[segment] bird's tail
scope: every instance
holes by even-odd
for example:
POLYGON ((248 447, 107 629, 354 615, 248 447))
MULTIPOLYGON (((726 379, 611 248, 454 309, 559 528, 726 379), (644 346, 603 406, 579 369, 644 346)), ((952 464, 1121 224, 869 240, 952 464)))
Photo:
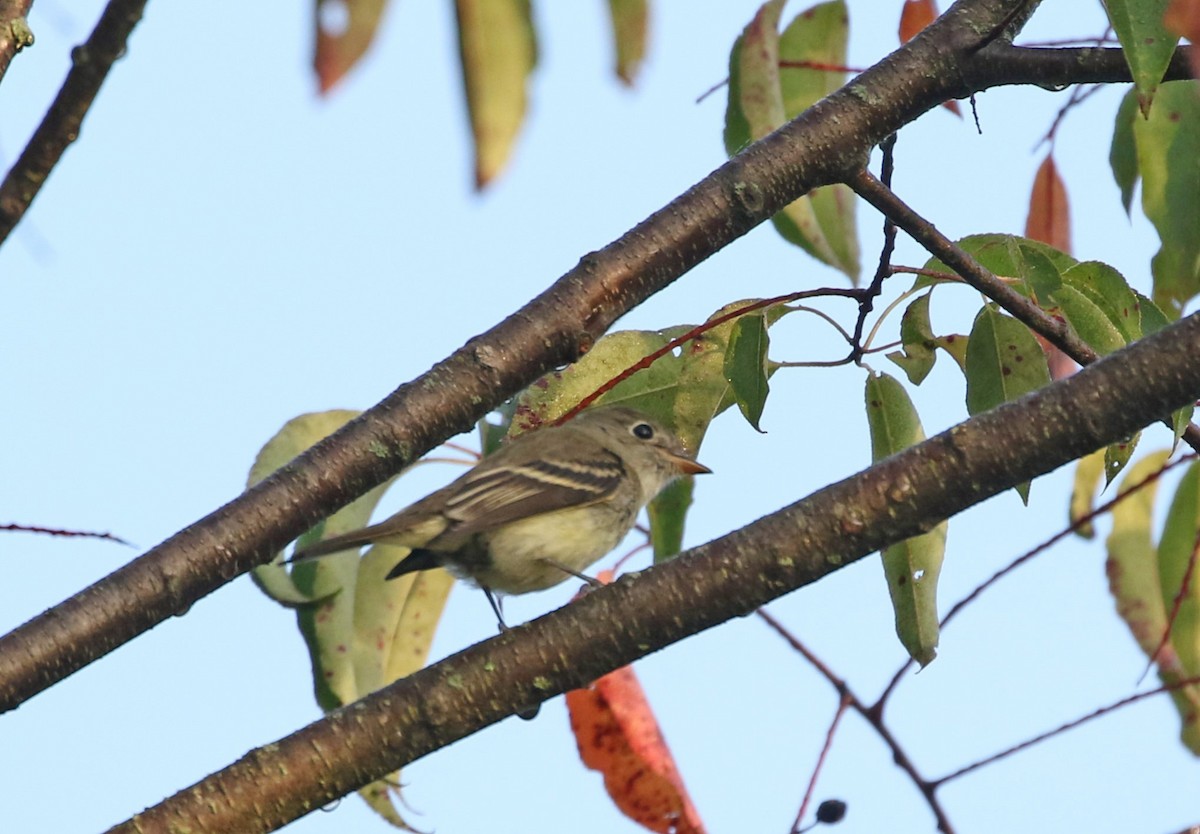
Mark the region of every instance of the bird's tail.
POLYGON ((291 558, 285 561, 293 563, 309 561, 335 553, 359 548, 374 541, 375 536, 373 531, 370 527, 327 538, 297 549, 291 558))

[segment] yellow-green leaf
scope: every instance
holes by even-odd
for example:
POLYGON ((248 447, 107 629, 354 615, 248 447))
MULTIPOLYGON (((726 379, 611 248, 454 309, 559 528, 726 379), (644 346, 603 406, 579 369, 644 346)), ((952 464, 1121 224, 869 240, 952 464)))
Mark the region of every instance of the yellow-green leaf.
POLYGON ((1200 292, 1200 185, 1200 81, 1180 81, 1163 84, 1159 89, 1147 120, 1135 117, 1133 126, 1139 171, 1142 179, 1142 205, 1144 213, 1158 232, 1162 245, 1152 260, 1154 286, 1153 299, 1173 318, 1178 318, 1185 304, 1200 292))
MULTIPOLYGON (((939 635, 939 622, 936 599, 937 582, 943 560, 948 526, 944 521, 929 532, 887 547, 881 555, 894 610, 897 635, 913 659, 924 666, 935 658, 939 635)), ((893 377, 882 374, 869 376, 866 385, 866 408, 871 437, 873 463, 877 462, 926 438, 918 416, 906 391, 893 377)))
MULTIPOLYGON (((1104 473, 1105 463, 1104 451, 1100 450, 1082 458, 1077 462, 1069 507, 1070 523, 1075 524, 1094 510, 1094 499, 1100 479, 1104 473)), ((1076 528, 1076 534, 1084 538, 1092 539, 1095 534, 1094 524, 1090 520, 1076 528)))
MULTIPOLYGON (((726 150, 732 155, 751 141, 767 135, 843 83, 849 17, 843 0, 819 4, 799 14, 780 37, 779 29, 780 17, 785 0, 768 0, 735 43, 730 58, 730 80, 725 132, 726 150)), ((859 252, 855 223, 855 196, 845 185, 820 187, 786 207, 772 219, 781 235, 815 257, 857 280, 859 269, 859 252)))
POLYGON ((609 0, 608 5, 613 32, 616 64, 614 68, 619 79, 627 85, 633 85, 645 54, 648 35, 648 0, 609 0))
POLYGON ((475 183, 478 190, 487 185, 506 165, 527 108, 527 81, 536 63, 536 41, 529 0, 455 0, 463 81, 475 149, 475 183))

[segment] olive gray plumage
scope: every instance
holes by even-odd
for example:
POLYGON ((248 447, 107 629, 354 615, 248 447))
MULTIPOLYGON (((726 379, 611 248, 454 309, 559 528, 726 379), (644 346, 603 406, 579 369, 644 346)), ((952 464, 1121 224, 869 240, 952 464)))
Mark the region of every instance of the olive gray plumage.
POLYGON ((318 542, 297 551, 292 561, 305 560, 375 542, 408 547, 412 551, 393 568, 387 578, 441 566, 481 587, 500 617, 493 593, 520 594, 546 589, 574 576, 589 580, 583 571, 611 550, 630 532, 642 507, 678 476, 711 471, 688 454, 679 438, 654 419, 628 406, 615 405, 590 408, 565 424, 523 434, 483 460, 463 476, 380 523, 318 542))

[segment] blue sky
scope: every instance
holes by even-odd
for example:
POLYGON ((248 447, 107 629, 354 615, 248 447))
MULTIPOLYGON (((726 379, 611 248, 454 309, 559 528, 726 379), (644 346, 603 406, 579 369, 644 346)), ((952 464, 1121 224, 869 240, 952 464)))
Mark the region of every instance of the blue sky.
MULTIPOLYGON (((308 67, 310 12, 305 8, 153 3, 68 154, 0 256, 0 382, 5 394, 1 522, 111 531, 146 549, 237 494, 258 449, 289 417, 314 410, 367 407, 536 294, 586 253, 604 245, 721 163, 723 96, 694 99, 725 76, 728 48, 758 4, 656 4, 650 60, 633 92, 612 80, 604 3, 538 5, 541 51, 530 118, 509 171, 485 196, 474 195, 449 4, 395 3, 368 59, 328 100, 317 100, 308 67)), ((319 716, 294 618, 242 578, 0 719, 6 831, 99 831, 319 716)), ((925 774, 934 777, 1131 693, 1145 664, 1108 599, 1100 546, 1071 540, 995 587, 944 634, 938 661, 904 682, 889 708, 889 721, 925 774)), ((699 810, 711 830, 787 831, 836 703, 831 689, 754 617, 697 636, 637 664, 699 810)), ((1194 797, 1200 766, 1178 746, 1175 709, 1156 698, 948 786, 941 798, 960 831, 1172 831, 1200 821, 1194 797)), ((532 722, 510 720, 405 769, 413 824, 445 834, 462 831, 639 831, 611 807, 597 776, 579 766, 560 698, 532 722)), ((759 436, 733 413, 716 421, 701 456, 718 474, 702 482, 687 541, 698 545, 870 463, 859 368, 777 373, 759 436)), ((978 96, 982 133, 939 109, 902 132, 895 188, 950 236, 1022 229, 1040 138, 1066 94, 1014 88, 978 96)), ((902 661, 877 560, 867 559, 777 603, 771 609, 869 699, 902 661)), ((1145 292, 1156 239, 1143 219, 1126 219, 1106 164, 1118 89, 1091 98, 1061 129, 1058 156, 1075 212, 1075 255, 1110 262, 1145 292)), ((652 329, 701 320, 729 300, 844 282, 763 227, 712 258, 617 325, 652 329)), ((1008 493, 952 521, 941 593, 943 608, 1063 524, 1070 472, 1036 481, 1029 509, 1008 493)), ((847 717, 816 794, 850 802, 842 831, 932 831, 932 816, 869 728, 847 717)), ((0 546, 10 578, 0 585, 0 628, 6 631, 132 559, 135 552, 109 543, 4 534, 0 546)), ((11 161, 40 117, 102 4, 38 2, 31 21, 39 42, 15 61, 0 90, 0 154, 11 161)), ((893 47, 899 3, 851 2, 851 62, 864 66, 893 47)), ((493 634, 494 622, 481 594, 456 589, 433 651, 440 657, 493 634)), ((913 395, 930 434, 963 418, 962 377, 944 361, 913 395)), ((836 357, 840 347, 818 320, 791 315, 774 331, 773 359, 836 357)), ((1102 31, 1099 4, 1049 4, 1036 14, 1027 39, 1102 31)), ((386 831, 354 797, 290 825, 295 832, 386 831)), ((935 326, 965 333, 979 298, 966 289, 934 299, 935 326)), ((566 602, 572 583, 508 603, 510 621, 529 619, 566 602)), ((454 474, 424 466, 384 499, 393 511, 454 474)), ((870 267, 879 252, 879 218, 860 207, 863 260, 870 267)), ((926 255, 902 238, 895 262, 921 264, 926 255)), ((1167 442, 1156 428, 1142 442, 1147 450, 1167 442)))

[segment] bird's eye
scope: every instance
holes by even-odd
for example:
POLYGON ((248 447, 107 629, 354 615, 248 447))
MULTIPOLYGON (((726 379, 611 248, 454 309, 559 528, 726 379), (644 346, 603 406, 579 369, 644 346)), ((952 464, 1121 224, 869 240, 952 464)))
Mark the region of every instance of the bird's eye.
POLYGON ((646 423, 639 423, 632 428, 632 433, 638 438, 644 440, 650 440, 654 435, 654 431, 653 427, 646 423))

